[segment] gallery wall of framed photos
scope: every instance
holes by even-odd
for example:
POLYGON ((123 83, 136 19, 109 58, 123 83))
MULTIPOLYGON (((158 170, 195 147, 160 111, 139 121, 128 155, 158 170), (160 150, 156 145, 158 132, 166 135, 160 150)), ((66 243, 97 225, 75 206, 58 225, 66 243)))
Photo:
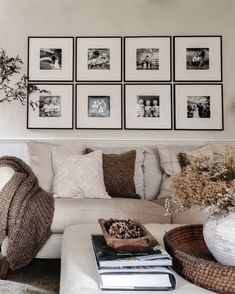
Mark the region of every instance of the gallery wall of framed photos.
POLYGON ((223 99, 222 36, 188 36, 111 36, 45 37, 28 37, 28 74, 29 82, 36 84, 39 89, 46 90, 41 93, 34 93, 28 96, 27 119, 27 129, 73 129, 152 130, 224 130, 223 99), (37 102, 39 106, 35 110, 29 107, 29 101, 37 102))

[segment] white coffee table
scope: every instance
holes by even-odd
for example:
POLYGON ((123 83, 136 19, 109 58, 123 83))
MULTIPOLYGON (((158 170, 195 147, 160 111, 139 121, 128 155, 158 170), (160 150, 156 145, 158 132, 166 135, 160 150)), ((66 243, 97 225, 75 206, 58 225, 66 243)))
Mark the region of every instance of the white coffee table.
MULTIPOLYGON (((61 264, 60 294, 93 294, 102 293, 107 294, 132 293, 145 294, 152 293, 165 294, 169 291, 103 291, 99 289, 98 279, 96 271, 95 261, 93 256, 90 238, 91 234, 101 233, 101 230, 99 226, 94 224, 90 225, 77 225, 69 227, 65 230, 62 241, 61 264)), ((177 286, 176 290, 168 292, 174 294, 194 294, 215 293, 199 287, 187 281, 176 274, 177 282, 177 286)), ((146 227, 160 243, 163 243, 163 237, 166 232, 178 225, 164 224, 148 224, 146 227)))

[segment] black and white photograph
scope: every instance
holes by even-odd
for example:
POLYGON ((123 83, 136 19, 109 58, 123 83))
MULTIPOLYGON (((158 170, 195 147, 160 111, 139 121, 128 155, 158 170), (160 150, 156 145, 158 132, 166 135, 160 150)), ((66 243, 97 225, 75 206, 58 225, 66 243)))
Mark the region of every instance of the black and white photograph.
POLYGON ((190 118, 210 118, 210 96, 187 96, 187 117, 190 118))
POLYGON ((41 82, 72 82, 74 79, 74 37, 28 37, 28 77, 29 81, 34 83, 41 82))
POLYGON ((152 96, 148 95, 140 95, 138 96, 137 97, 137 117, 147 117, 145 118, 154 117, 160 117, 160 97, 157 95, 152 96))
POLYGON ((172 88, 171 84, 130 84, 126 83, 124 87, 124 106, 125 114, 124 119, 125 125, 125 129, 136 130, 172 130, 172 88))
POLYGON ((88 116, 91 117, 110 117, 110 96, 88 96, 88 116))
POLYGON ((61 96, 47 96, 41 95, 43 96, 39 96, 39 117, 61 117, 61 96))
POLYGON ((136 51, 136 69, 139 70, 159 70, 159 48, 137 48, 136 51))
POLYGON ((27 129, 73 129, 74 119, 73 120, 74 108, 74 88, 73 84, 64 84, 60 83, 56 84, 45 83, 35 84, 34 84, 40 91, 28 94, 27 103, 27 129), (31 106, 33 102, 34 107, 31 106))
POLYGON ((209 48, 186 48, 186 66, 188 70, 209 70, 209 48))
POLYGON ((106 48, 89 48, 88 51, 88 69, 91 70, 110 70, 110 49, 106 48))
POLYGON ((76 82, 122 82, 122 37, 115 36, 103 37, 76 37, 76 82))
POLYGON ((222 36, 202 36, 198 36, 174 36, 174 48, 173 52, 174 62, 174 81, 179 82, 222 82, 223 77, 222 56, 222 36))
POLYGON ((124 60, 125 68, 124 73, 124 77, 125 81, 134 82, 138 81, 139 82, 167 82, 171 81, 172 72, 171 47, 171 36, 129 36, 124 38, 124 54, 125 52, 124 60))
POLYGON ((175 111, 174 120, 174 130, 192 130, 196 131, 205 130, 224 130, 223 99, 223 85, 221 84, 198 83, 192 84, 186 83, 174 84, 174 113, 175 111))
POLYGON ((122 129, 122 84, 84 84, 80 83, 76 85, 76 129, 118 129, 118 130, 122 129))
POLYGON ((62 68, 62 49, 46 48, 41 48, 40 51, 40 69, 43 70, 61 70, 62 68))

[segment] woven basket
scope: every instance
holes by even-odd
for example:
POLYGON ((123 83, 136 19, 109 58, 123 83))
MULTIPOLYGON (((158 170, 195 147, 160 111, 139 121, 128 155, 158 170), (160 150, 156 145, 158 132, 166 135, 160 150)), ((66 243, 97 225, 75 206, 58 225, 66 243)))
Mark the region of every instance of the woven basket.
POLYGON ((223 294, 235 294, 235 267, 225 266, 218 263, 211 254, 204 241, 203 234, 203 225, 189 225, 178 227, 166 233, 164 237, 165 248, 173 258, 173 268, 182 276, 186 279, 204 288, 223 294))

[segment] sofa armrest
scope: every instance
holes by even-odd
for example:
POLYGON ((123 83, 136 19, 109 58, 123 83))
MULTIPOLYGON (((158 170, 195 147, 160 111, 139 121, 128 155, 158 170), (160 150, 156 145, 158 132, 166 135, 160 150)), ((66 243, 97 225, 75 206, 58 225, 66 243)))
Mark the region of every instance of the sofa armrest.
POLYGON ((0 167, 0 192, 2 189, 10 179, 11 179, 15 172, 12 168, 4 166, 0 167))

